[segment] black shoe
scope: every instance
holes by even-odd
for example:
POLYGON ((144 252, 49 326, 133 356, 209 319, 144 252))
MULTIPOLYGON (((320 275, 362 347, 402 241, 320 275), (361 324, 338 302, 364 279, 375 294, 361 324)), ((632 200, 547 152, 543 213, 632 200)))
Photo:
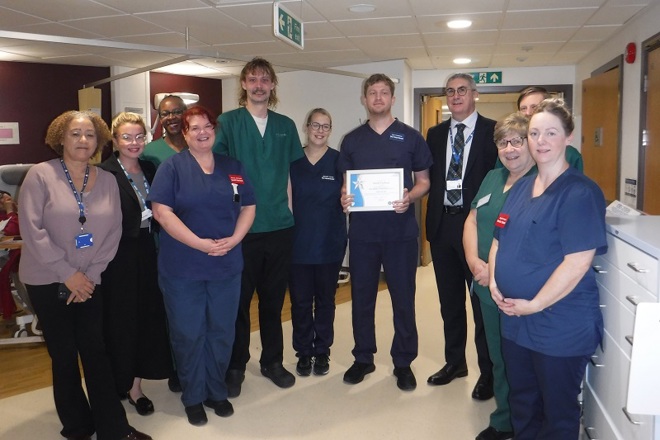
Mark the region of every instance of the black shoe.
POLYGON ((129 404, 135 407, 139 415, 145 416, 154 413, 154 406, 151 400, 144 395, 135 401, 131 398, 129 393, 127 397, 129 404))
POLYGON ((296 373, 300 376, 309 376, 312 371, 312 358, 309 356, 300 356, 296 368, 296 373))
POLYGON ((239 396, 241 392, 241 385, 245 378, 245 374, 243 370, 233 369, 228 369, 225 376, 225 381, 228 391, 228 398, 234 398, 239 396))
POLYGON ((478 400, 488 400, 494 396, 493 385, 493 380, 492 375, 486 375, 482 374, 479 378, 473 390, 472 394, 472 398, 478 400))
POLYGON ((81 435, 74 435, 65 437, 66 439, 67 440, 91 440, 91 435, 83 434, 79 434, 81 435))
POLYGON ((446 364, 443 368, 428 378, 427 383, 430 385, 444 385, 450 383, 454 379, 460 377, 466 377, 468 373, 467 364, 458 365, 446 364))
POLYGON ((315 356, 315 360, 313 366, 313 371, 314 375, 322 376, 328 374, 329 370, 329 355, 325 354, 315 356))
POLYGON ((183 391, 182 390, 180 382, 176 372, 174 372, 170 378, 168 380, 168 388, 169 388, 171 392, 179 393, 183 391))
POLYGON ((357 384, 363 381, 366 375, 375 371, 375 365, 372 363, 365 363, 355 362, 346 372, 343 377, 343 382, 351 384, 357 384))
POLYGON ((135 430, 128 435, 122 438, 121 440, 152 440, 152 437, 144 433, 135 430))
POLYGON ((415 389, 417 385, 416 379, 410 367, 394 367, 394 374, 397 379, 397 385, 401 390, 406 391, 411 391, 415 389))
POLYGON ((195 426, 200 426, 205 425, 208 421, 206 413, 202 404, 201 403, 194 405, 185 407, 185 410, 189 423, 195 426))
POLYGON ((233 405, 227 400, 216 401, 209 399, 204 401, 204 405, 214 410, 216 415, 223 417, 228 417, 234 414, 233 405))
POLYGON ((482 431, 474 440, 508 440, 514 438, 513 433, 508 431, 502 432, 497 430, 493 427, 489 426, 489 427, 482 431))
POLYGON ((295 376, 286 370, 281 363, 277 363, 269 366, 262 366, 261 371, 262 375, 270 379, 276 385, 281 388, 287 388, 292 387, 295 383, 295 376))

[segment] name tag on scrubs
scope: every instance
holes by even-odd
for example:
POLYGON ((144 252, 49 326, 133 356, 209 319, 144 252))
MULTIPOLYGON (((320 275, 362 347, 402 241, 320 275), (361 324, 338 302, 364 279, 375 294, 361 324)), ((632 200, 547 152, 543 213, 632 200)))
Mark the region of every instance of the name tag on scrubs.
POLYGON ((501 213, 495 222, 494 226, 500 228, 504 228, 507 222, 508 222, 509 216, 508 214, 501 213))
POLYGON ((141 220, 144 221, 150 219, 153 215, 152 211, 150 209, 146 208, 142 212, 142 216, 141 220))
POLYGON ((446 183, 446 189, 449 190, 461 190, 462 188, 462 180, 447 180, 446 183))
POLYGON ((477 203, 476 208, 478 208, 484 205, 489 202, 490 198, 491 198, 491 194, 489 194, 479 199, 477 203))

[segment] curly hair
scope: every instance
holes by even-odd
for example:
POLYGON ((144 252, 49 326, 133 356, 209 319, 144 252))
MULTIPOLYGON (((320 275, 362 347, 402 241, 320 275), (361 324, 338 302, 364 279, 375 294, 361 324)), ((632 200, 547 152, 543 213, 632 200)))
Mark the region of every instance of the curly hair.
MULTIPOLYGON (((270 62, 260 57, 255 57, 245 65, 240 74, 240 82, 243 83, 246 79, 248 74, 256 74, 260 73, 269 76, 274 86, 270 93, 268 103, 268 108, 275 108, 279 101, 277 97, 276 90, 278 84, 278 80, 274 69, 270 62)), ((245 107, 247 103, 247 91, 241 87, 239 93, 239 106, 245 107)))
POLYGON ((64 112, 53 120, 49 126, 46 134, 45 143, 56 152, 59 157, 62 157, 64 148, 63 143, 66 131, 71 123, 74 119, 87 119, 91 121, 94 127, 96 135, 97 143, 96 149, 93 156, 99 153, 111 139, 111 133, 105 121, 96 113, 89 111, 72 111, 64 112))

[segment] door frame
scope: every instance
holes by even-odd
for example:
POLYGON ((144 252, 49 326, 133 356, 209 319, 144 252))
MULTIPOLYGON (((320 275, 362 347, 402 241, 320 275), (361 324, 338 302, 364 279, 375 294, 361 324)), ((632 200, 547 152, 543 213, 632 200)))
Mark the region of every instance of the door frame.
POLYGON ((646 86, 646 81, 648 70, 648 61, 649 53, 654 50, 660 48, 660 33, 658 33, 642 42, 641 47, 642 50, 640 80, 640 120, 638 144, 638 167, 637 204, 636 208, 642 211, 645 194, 646 148, 644 132, 647 126, 647 106, 648 104, 646 86))

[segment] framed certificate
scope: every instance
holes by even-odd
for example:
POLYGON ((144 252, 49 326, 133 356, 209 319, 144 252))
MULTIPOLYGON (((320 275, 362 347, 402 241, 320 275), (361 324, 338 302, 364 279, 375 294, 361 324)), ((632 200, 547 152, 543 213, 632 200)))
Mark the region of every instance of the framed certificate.
POLYGON ((363 211, 383 211, 394 210, 392 203, 397 200, 399 200, 403 197, 404 179, 402 168, 351 170, 346 171, 346 188, 347 194, 354 196, 353 204, 348 211, 354 212, 363 211))

